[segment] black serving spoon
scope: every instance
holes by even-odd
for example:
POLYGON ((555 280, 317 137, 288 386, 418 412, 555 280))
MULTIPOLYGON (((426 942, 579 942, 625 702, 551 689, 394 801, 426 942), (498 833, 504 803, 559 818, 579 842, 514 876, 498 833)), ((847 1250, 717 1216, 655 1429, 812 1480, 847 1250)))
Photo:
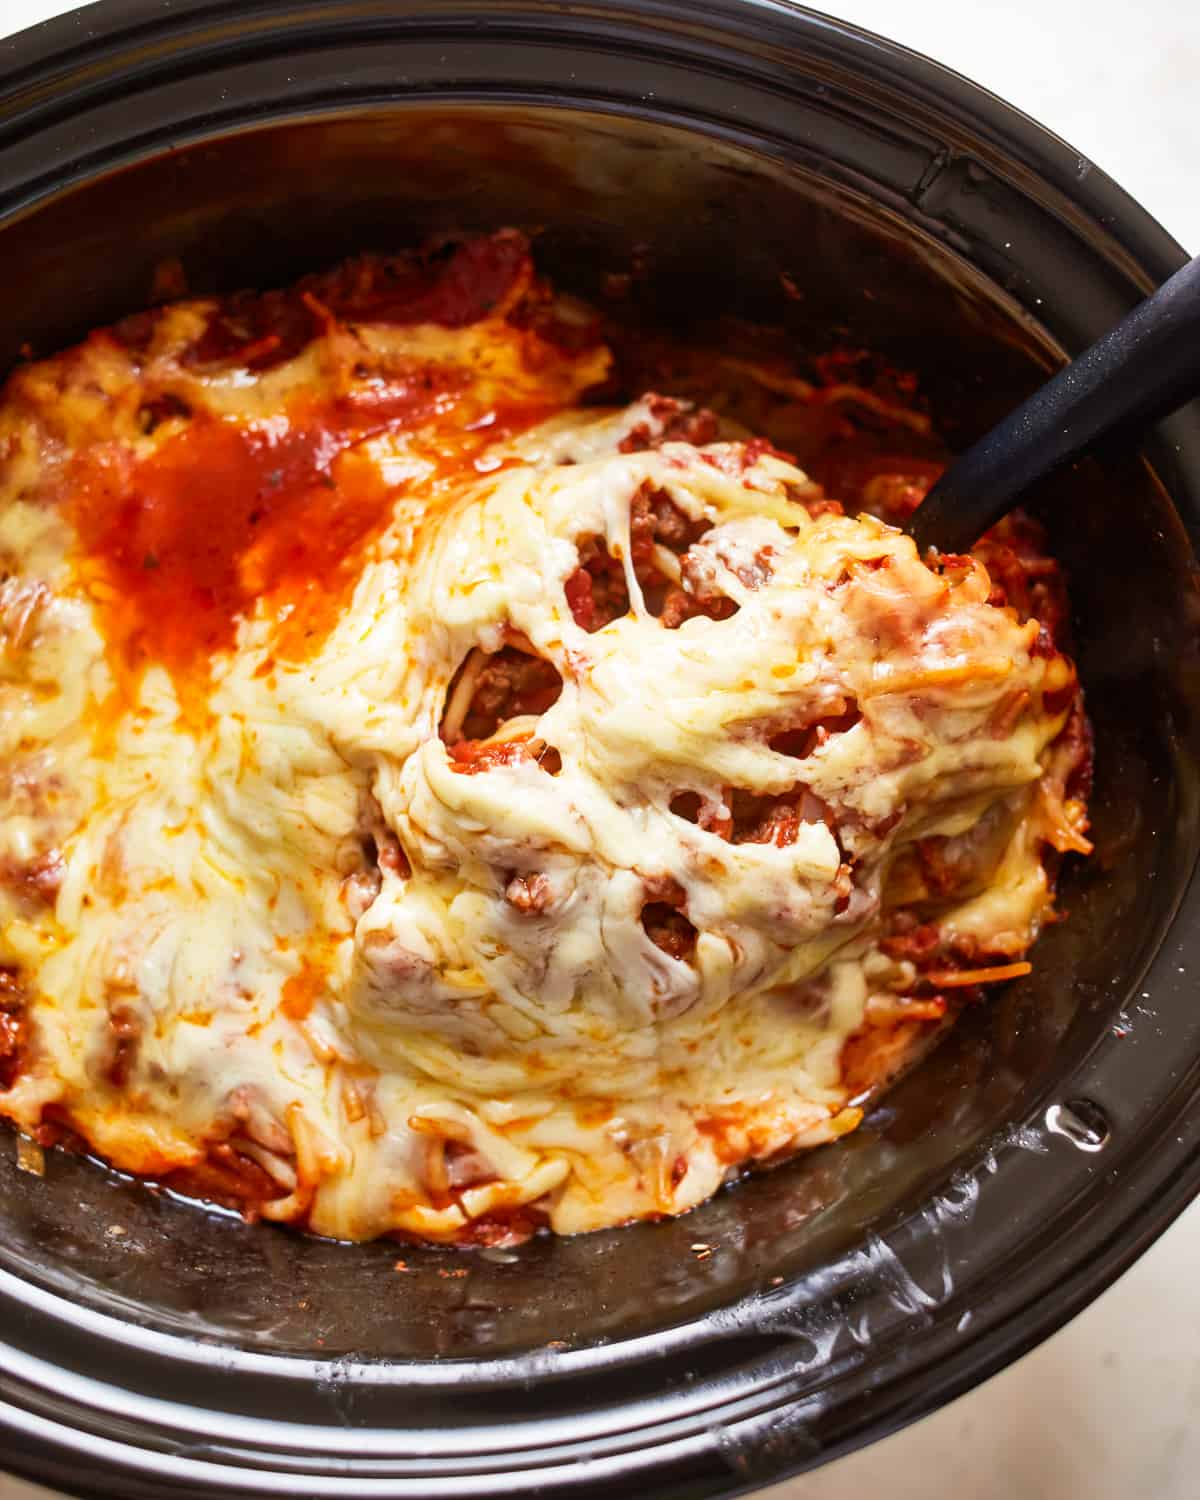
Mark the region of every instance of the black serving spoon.
POLYGON ((1115 326, 949 466, 911 517, 909 529, 922 553, 931 548, 944 553, 962 553, 1009 510, 1027 486, 1078 455, 1103 434, 1167 414, 1200 393, 1200 255, 1189 262, 1115 326))

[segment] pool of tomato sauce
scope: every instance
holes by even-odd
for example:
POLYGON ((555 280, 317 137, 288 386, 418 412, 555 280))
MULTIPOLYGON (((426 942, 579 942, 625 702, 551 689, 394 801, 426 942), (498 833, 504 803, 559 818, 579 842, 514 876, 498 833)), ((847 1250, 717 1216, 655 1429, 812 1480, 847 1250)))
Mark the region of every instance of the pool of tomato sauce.
MULTIPOLYGON (((75 455, 66 477, 66 507, 79 540, 89 591, 97 605, 116 688, 106 709, 109 721, 129 710, 145 668, 157 662, 170 673, 187 722, 203 722, 213 657, 234 646, 239 622, 260 607, 276 622, 270 651, 277 660, 301 660, 317 648, 335 623, 360 573, 369 545, 387 527, 406 486, 388 484, 362 445, 389 432, 404 432, 413 452, 432 467, 421 483, 424 492, 499 465, 478 463, 487 448, 547 418, 557 407, 536 401, 484 408, 461 371, 428 363, 380 376, 365 368, 339 393, 298 396, 268 421, 240 421, 191 407, 171 394, 147 389, 142 409, 154 423, 173 417, 170 433, 145 457, 118 443, 96 444, 75 455)), ((181 363, 198 371, 238 367, 260 375, 335 326, 355 318, 393 324, 434 323, 454 329, 479 321, 536 291, 527 245, 520 236, 504 233, 396 257, 352 262, 285 292, 226 299, 181 363)), ((150 340, 155 313, 128 320, 107 335, 133 348, 150 340)))
POLYGON ((261 602, 276 622, 271 651, 279 659, 303 659, 333 626, 361 570, 366 546, 385 529, 405 488, 388 485, 361 444, 393 429, 415 433, 417 451, 434 464, 434 480, 470 475, 486 447, 540 420, 548 408, 528 406, 482 413, 469 401, 462 415, 450 376, 369 401, 321 400, 293 404, 284 422, 247 424, 199 412, 150 455, 139 460, 117 447, 83 453, 70 474, 71 518, 88 561, 109 655, 125 707, 144 668, 155 661, 169 670, 181 699, 207 693, 210 659, 234 645, 239 621, 261 602))
MULTIPOLYGON (((485 449, 550 416, 549 403, 484 408, 460 370, 417 364, 398 372, 356 371, 348 389, 296 398, 268 422, 241 422, 191 407, 172 392, 145 389, 141 411, 151 429, 171 418, 171 430, 148 456, 135 456, 129 446, 96 443, 76 455, 66 477, 65 504, 77 534, 87 584, 100 616, 116 688, 101 720, 113 721, 134 704, 141 673, 154 662, 169 670, 186 721, 204 719, 213 656, 234 646, 240 621, 261 606, 275 622, 271 652, 283 660, 302 660, 319 646, 346 604, 371 543, 389 524, 406 484, 389 485, 362 445, 389 432, 405 432, 415 455, 432 465, 424 487, 472 474, 485 449)), ((236 294, 215 305, 205 332, 180 356, 181 369, 198 374, 236 369, 262 376, 319 338, 357 320, 396 326, 430 323, 456 330, 492 317, 518 324, 547 303, 522 234, 501 230, 491 236, 443 240, 391 257, 362 257, 279 292, 236 294)), ((113 339, 136 359, 150 344, 160 313, 139 314, 92 338, 113 339)))

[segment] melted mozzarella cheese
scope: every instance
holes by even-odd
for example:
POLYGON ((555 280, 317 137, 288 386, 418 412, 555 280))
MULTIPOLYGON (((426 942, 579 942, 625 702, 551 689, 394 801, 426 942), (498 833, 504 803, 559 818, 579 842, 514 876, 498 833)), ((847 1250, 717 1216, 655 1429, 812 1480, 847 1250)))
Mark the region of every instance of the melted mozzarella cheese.
MULTIPOLYGON (((87 367, 94 400, 68 404, 39 469, 9 407, 10 458, 1 499, 0 868, 25 869, 52 848, 62 872, 50 905, 0 880, 0 957, 26 988, 32 1031, 27 1062, 0 1109, 34 1131, 51 1105, 117 1166, 159 1176, 201 1164, 224 1145, 274 1183, 261 1211, 345 1239, 396 1231, 447 1240, 527 1205, 564 1233, 685 1209, 708 1197, 734 1169, 842 1135, 861 1118, 842 1053, 881 996, 900 1006, 914 974, 878 945, 891 880, 915 840, 995 827, 997 880, 945 919, 1019 954, 1031 943, 1050 899, 1029 809, 1066 710, 1051 705, 1067 668, 1034 648, 1039 627, 991 604, 982 566, 932 572, 905 536, 872 519, 808 512, 815 487, 782 459, 736 442, 621 451, 658 420, 652 402, 618 412, 571 410, 491 446, 486 462, 447 475, 407 429, 356 438, 355 455, 395 492, 389 520, 362 555, 333 625, 305 655, 278 652, 279 615, 260 602, 213 657, 201 714, 187 712, 173 673, 151 660, 122 699, 105 616, 105 585, 35 481, 114 424, 138 454, 167 441, 133 426, 130 363, 104 346, 87 367), (562 688, 552 705, 496 732, 537 752, 464 764, 444 723, 455 682, 512 642, 554 668, 562 688), (634 517, 644 496, 664 497, 693 528, 686 577, 725 605, 668 628, 638 581, 634 517), (591 632, 577 623, 567 591, 589 546, 611 558, 629 609, 591 632), (734 794, 766 808, 792 798, 787 835, 731 838, 734 794), (646 909, 660 904, 692 930, 678 952, 656 939, 646 909), (794 731, 833 722, 805 746, 794 731)), ((542 399, 546 382, 477 330, 361 330, 355 351, 473 367, 476 380, 542 399)), ((218 418, 270 423, 334 356, 329 336, 263 378, 193 377, 188 400, 218 418)), ((568 406, 599 372, 587 359, 562 378, 545 405, 568 406)), ((194 314, 182 310, 160 335, 165 359, 194 314)))

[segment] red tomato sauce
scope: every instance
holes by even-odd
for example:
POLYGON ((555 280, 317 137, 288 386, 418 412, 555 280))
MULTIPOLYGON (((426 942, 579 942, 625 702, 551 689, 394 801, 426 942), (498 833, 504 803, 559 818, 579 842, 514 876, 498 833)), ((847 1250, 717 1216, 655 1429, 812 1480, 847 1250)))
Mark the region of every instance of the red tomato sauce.
POLYGON ((87 554, 100 566, 104 584, 101 615, 111 655, 136 676, 151 661, 165 665, 179 685, 199 673, 206 681, 210 655, 233 645, 238 620, 260 598, 269 599, 276 614, 308 601, 314 593, 337 596, 363 542, 387 522, 390 498, 374 467, 346 450, 348 438, 315 416, 259 428, 199 415, 145 461, 111 449, 83 454, 72 477, 73 520, 87 554))
MULTIPOLYGON (((361 444, 389 432, 403 432, 412 451, 431 467, 420 481, 420 494, 433 506, 445 480, 471 473, 485 449, 551 415, 558 405, 548 401, 488 407, 472 389, 470 370, 417 362, 385 372, 356 368, 351 388, 302 396, 266 420, 224 418, 190 405, 171 391, 145 390, 141 410, 182 424, 147 457, 117 443, 98 444, 75 455, 67 476, 64 501, 80 542, 82 570, 96 604, 118 690, 109 708, 119 713, 129 706, 144 668, 158 662, 170 672, 186 716, 203 718, 213 655, 233 647, 239 621, 262 605, 275 622, 272 659, 301 660, 320 645, 350 595, 371 542, 387 527, 408 483, 390 486, 361 444)), ((198 370, 236 367, 260 374, 340 322, 433 323, 453 329, 494 315, 515 323, 509 334, 528 339, 515 305, 536 290, 527 240, 514 231, 491 236, 432 244, 419 251, 352 261, 284 292, 235 295, 218 304, 206 333, 184 354, 183 365, 198 370)), ((150 345, 156 315, 150 313, 122 324, 110 336, 136 352, 150 345)), ((502 466, 480 463, 477 473, 502 466)))
POLYGON ((182 699, 206 693, 212 655, 233 647, 239 620, 262 602, 278 624, 271 648, 277 659, 303 659, 324 640, 360 574, 366 548, 388 524, 403 489, 386 485, 375 463, 356 444, 389 430, 419 431, 422 451, 436 466, 435 480, 470 470, 486 446, 543 418, 548 408, 528 406, 479 416, 478 402, 456 402, 449 375, 366 402, 303 407, 265 423, 251 425, 199 413, 150 456, 138 461, 117 447, 91 450, 77 458, 71 476, 69 508, 93 577, 98 573, 101 622, 118 682, 128 688, 152 662, 166 666, 182 699))

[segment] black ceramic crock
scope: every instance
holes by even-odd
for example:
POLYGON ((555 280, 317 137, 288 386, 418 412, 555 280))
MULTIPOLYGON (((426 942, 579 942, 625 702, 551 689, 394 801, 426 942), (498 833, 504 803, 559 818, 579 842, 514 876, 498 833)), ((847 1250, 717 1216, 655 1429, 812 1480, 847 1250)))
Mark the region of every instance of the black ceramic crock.
MULTIPOLYGON (((1133 448, 1112 447, 1040 497, 1073 581, 1079 655, 1097 731, 1096 858, 1067 875, 1068 920, 1042 938, 1033 977, 977 1011, 843 1143, 732 1189, 681 1221, 483 1253, 338 1246, 200 1211, 56 1152, 41 1180, 15 1171, 11 1142, 0 1138, 0 1465, 80 1493, 140 1496, 470 1497, 488 1495, 709 1497, 751 1488, 831 1457, 931 1410, 1042 1339, 1111 1281, 1180 1211, 1200 1185, 1197 892, 1200 661, 1192 542, 1200 521, 1200 427, 1186 412, 1133 448)), ((354 250, 405 244, 432 228, 523 225, 558 278, 587 294, 607 271, 635 268, 646 303, 684 325, 730 310, 785 325, 805 347, 857 339, 917 367, 954 444, 964 445, 1059 358, 1085 345, 1181 262, 1181 250, 1103 174, 1045 131, 962 79, 876 37, 774 0, 535 1, 531 0, 105 0, 0 44, 0 365, 27 343, 41 353, 145 303, 156 262, 178 254, 197 290, 277 283, 354 250)))

